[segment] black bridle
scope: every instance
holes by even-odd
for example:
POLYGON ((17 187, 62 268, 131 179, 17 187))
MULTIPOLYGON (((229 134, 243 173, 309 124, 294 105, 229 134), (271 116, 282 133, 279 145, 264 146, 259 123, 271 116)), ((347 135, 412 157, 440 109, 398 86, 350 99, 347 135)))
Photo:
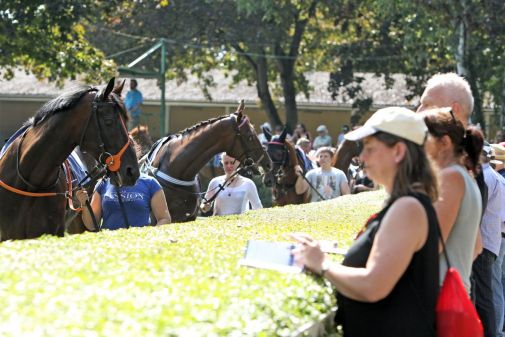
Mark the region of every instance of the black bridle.
POLYGON ((274 165, 272 171, 274 178, 274 182, 280 197, 284 195, 288 192, 286 191, 294 188, 296 181, 292 183, 286 183, 282 181, 286 178, 286 168, 291 167, 295 165, 289 166, 290 162, 289 153, 287 148, 285 144, 277 141, 269 141, 267 144, 267 151, 274 165), (281 156, 275 155, 273 154, 281 152, 281 156))
POLYGON ((264 158, 265 154, 263 153, 257 161, 254 160, 251 155, 252 154, 259 151, 264 152, 263 147, 259 148, 255 148, 249 145, 250 143, 254 143, 254 139, 255 135, 251 131, 248 117, 244 116, 239 124, 237 120, 233 119, 234 123, 235 135, 233 142, 228 152, 228 153, 232 153, 237 143, 237 139, 239 140, 240 144, 244 150, 239 156, 234 158, 240 162, 239 169, 253 170, 254 165, 258 165, 258 163, 264 158), (248 131, 249 135, 247 136, 247 140, 242 136, 247 134, 240 129, 245 128, 244 131, 248 131))
MULTIPOLYGON (((292 183, 287 183, 282 181, 286 178, 285 168, 292 168, 294 171, 294 166, 298 163, 293 163, 290 165, 289 155, 289 151, 285 143, 282 143, 276 140, 267 142, 267 147, 269 155, 273 163, 278 166, 278 169, 273 172, 273 176, 275 177, 274 181, 276 189, 277 198, 282 197, 286 195, 288 191, 294 189, 296 184, 296 180, 292 183), (277 150, 282 146, 282 156, 280 160, 270 154, 277 150)), ((317 190, 310 182, 305 176, 305 169, 303 166, 302 168, 304 172, 300 175, 307 183, 311 189, 315 191, 319 196, 322 200, 326 200, 317 190)))

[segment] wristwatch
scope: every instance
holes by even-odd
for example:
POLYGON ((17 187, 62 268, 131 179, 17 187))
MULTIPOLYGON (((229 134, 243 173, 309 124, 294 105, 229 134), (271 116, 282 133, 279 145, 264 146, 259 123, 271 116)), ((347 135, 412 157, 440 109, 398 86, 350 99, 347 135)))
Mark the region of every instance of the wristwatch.
POLYGON ((329 262, 325 260, 325 262, 324 260, 321 266, 321 269, 320 276, 325 277, 326 272, 330 269, 330 264, 329 262))

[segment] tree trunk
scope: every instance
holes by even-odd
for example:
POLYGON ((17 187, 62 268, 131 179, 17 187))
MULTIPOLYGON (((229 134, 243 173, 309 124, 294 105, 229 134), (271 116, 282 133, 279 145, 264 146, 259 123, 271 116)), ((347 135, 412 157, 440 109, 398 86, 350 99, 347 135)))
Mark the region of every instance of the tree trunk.
POLYGON ((465 0, 458 3, 461 7, 461 15, 456 18, 456 23, 458 38, 458 44, 456 50, 455 57, 457 64, 457 73, 461 76, 465 77, 469 83, 471 88, 474 100, 474 106, 472 122, 473 124, 479 123, 483 132, 485 129, 485 123, 482 106, 482 101, 478 85, 478 77, 472 64, 471 51, 469 45, 469 39, 470 29, 467 18, 468 16, 468 7, 465 0))
POLYGON ((244 57, 254 70, 258 95, 270 123, 274 127, 277 125, 282 125, 282 122, 278 114, 278 112, 270 93, 268 81, 268 67, 267 58, 262 55, 265 55, 264 50, 258 51, 256 52, 261 55, 254 59, 237 44, 232 44, 235 49, 244 57))
POLYGON ((288 63, 294 63, 290 60, 288 61, 278 60, 279 65, 281 82, 285 101, 284 104, 286 115, 286 125, 288 132, 292 133, 295 127, 298 122, 298 116, 296 98, 296 92, 294 80, 294 66, 288 63))
POLYGON ((256 84, 258 95, 262 103, 263 107, 273 128, 277 125, 282 125, 282 122, 278 114, 278 112, 270 93, 268 81, 268 70, 267 59, 261 56, 256 63, 256 84))
POLYGON ((291 41, 288 54, 284 53, 280 43, 276 42, 274 49, 276 55, 281 56, 277 60, 285 102, 284 103, 286 115, 286 125, 288 132, 292 132, 298 122, 298 115, 296 99, 295 74, 295 66, 297 58, 299 54, 299 50, 302 38, 309 19, 315 16, 316 8, 319 0, 313 0, 309 6, 307 13, 307 17, 301 19, 301 12, 298 12, 295 22, 294 31, 291 41))

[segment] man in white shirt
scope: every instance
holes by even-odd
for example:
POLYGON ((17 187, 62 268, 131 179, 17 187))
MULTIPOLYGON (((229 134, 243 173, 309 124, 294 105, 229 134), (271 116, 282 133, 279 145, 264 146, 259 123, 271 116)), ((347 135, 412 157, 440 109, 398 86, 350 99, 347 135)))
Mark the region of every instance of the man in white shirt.
POLYGON ((343 171, 332 167, 332 163, 334 154, 332 150, 328 147, 323 147, 318 150, 316 155, 320 167, 310 170, 306 175, 306 181, 303 177, 303 169, 297 165, 294 169, 298 176, 295 186, 296 194, 304 194, 310 187, 311 198, 311 202, 314 202, 331 199, 350 193, 350 190, 346 175, 343 171))

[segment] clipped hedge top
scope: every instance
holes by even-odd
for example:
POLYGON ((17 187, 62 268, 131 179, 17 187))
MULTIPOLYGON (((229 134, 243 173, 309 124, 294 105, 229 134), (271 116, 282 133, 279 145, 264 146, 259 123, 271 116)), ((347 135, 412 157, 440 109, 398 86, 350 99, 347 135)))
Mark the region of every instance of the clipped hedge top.
POLYGON ((306 323, 318 319, 335 305, 331 286, 308 275, 286 274, 237 266, 248 239, 288 241, 286 233, 303 231, 319 239, 335 239, 344 247, 349 247, 353 237, 371 213, 380 208, 384 194, 380 191, 348 196, 319 203, 254 211, 238 216, 203 218, 190 223, 77 235, 60 238, 48 236, 35 240, 0 243, 0 299, 0 336, 7 336, 276 336, 290 335, 306 323))

